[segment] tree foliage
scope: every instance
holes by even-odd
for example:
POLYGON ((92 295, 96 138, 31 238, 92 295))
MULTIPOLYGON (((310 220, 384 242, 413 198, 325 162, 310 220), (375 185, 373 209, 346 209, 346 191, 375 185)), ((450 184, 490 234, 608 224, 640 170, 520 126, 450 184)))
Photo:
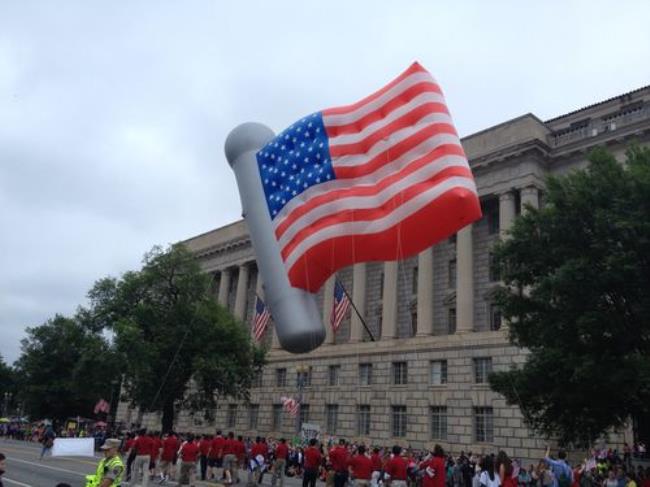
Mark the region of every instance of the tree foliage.
MULTIPOLYGON (((16 374, 14 369, 4 361, 3 357, 0 354, 0 405, 3 409, 5 405, 9 408, 15 403, 16 385, 16 374), (6 401, 5 399, 5 394, 8 394, 6 401)), ((9 411, 3 411, 1 412, 8 415, 9 411)))
POLYGON ((253 377, 259 373, 264 361, 264 351, 254 346, 245 327, 235 320, 229 312, 218 305, 210 294, 210 277, 201 271, 192 254, 181 245, 175 245, 164 251, 158 246, 145 256, 141 271, 125 273, 120 279, 108 278, 98 281, 90 292, 91 306, 85 313, 95 329, 107 328, 113 331, 116 349, 122 358, 126 396, 144 411, 162 411, 163 430, 172 428, 175 411, 181 405, 194 412, 203 410, 207 416, 215 407, 219 396, 226 395, 237 398, 247 398, 253 377))
POLYGON ((21 355, 16 364, 16 374, 20 399, 24 405, 25 412, 34 419, 49 418, 61 420, 71 416, 92 416, 93 407, 100 398, 109 399, 115 380, 119 380, 118 364, 108 342, 101 334, 85 328, 77 319, 58 315, 39 326, 27 328, 27 338, 22 340, 21 355))
POLYGON ((650 150, 636 147, 629 150, 623 165, 602 148, 591 153, 589 167, 561 177, 552 177, 547 180, 546 204, 539 210, 529 208, 513 225, 509 237, 496 248, 496 256, 501 265, 505 287, 498 293, 497 301, 510 324, 510 341, 530 352, 523 368, 492 374, 490 381, 493 389, 504 395, 510 404, 519 404, 530 426, 546 435, 558 437, 562 443, 587 444, 610 429, 622 427, 630 418, 648 414, 650 407, 650 150))

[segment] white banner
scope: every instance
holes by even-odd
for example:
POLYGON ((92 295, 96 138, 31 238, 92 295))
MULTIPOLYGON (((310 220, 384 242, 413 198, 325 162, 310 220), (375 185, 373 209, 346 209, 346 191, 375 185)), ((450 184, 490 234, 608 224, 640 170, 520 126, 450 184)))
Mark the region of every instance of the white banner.
POLYGON ((52 456, 79 456, 94 457, 94 438, 55 438, 52 450, 52 456))

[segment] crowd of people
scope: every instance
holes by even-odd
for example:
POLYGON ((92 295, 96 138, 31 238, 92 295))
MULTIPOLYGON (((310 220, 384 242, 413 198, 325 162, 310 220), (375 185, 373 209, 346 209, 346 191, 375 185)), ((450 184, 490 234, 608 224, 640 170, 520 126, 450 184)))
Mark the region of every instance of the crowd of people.
POLYGON ((146 485, 150 482, 163 483, 171 479, 178 480, 180 485, 193 485, 196 479, 219 482, 227 485, 245 483, 250 487, 260 483, 267 474, 272 486, 283 487, 285 477, 301 478, 303 487, 313 487, 318 479, 333 487, 379 487, 385 484, 394 487, 650 487, 650 469, 633 468, 632 457, 645 453, 625 446, 621 453, 612 449, 593 450, 591 457, 573 465, 568 463, 565 451, 560 451, 554 459, 549 452, 536 464, 523 465, 516 459, 509 458, 503 451, 490 455, 480 455, 462 452, 455 456, 446 454, 438 444, 429 451, 395 446, 391 448, 375 448, 341 439, 320 442, 313 438, 306 443, 260 437, 253 439, 219 431, 214 435, 193 435, 161 434, 141 430, 136 433, 127 433, 120 444, 125 466, 125 480, 131 481, 131 485, 146 485))

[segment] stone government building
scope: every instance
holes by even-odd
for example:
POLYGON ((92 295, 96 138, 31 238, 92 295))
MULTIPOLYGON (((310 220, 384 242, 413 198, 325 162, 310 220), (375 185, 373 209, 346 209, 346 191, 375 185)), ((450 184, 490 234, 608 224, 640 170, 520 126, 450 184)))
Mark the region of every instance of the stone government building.
MULTIPOLYGON (((250 405, 222 400, 212 425, 181 411, 176 429, 213 432, 216 427, 248 435, 293 436, 297 422, 283 411, 280 398, 284 395, 296 397, 299 373, 305 386, 300 421, 319 424, 323 434, 365 439, 374 444, 400 443, 418 448, 435 441, 451 451, 493 451, 498 448, 523 459, 539 459, 547 443, 536 438, 523 424, 523 415, 517 407, 507 406, 503 397, 491 391, 485 379, 490 371, 505 370, 526 360, 524 352, 509 344, 499 310, 491 301, 500 278, 492 263, 491 247, 527 204, 536 207, 544 202, 543 177, 585 166, 588 151, 601 144, 621 159, 629 142, 650 143, 650 85, 546 121, 529 113, 461 139, 476 179, 484 218, 417 256, 396 262, 358 264, 337 273, 377 340, 372 343, 357 316, 349 313, 335 336, 329 326, 334 280, 330 279, 317 295, 328 333, 325 344, 309 354, 294 355, 280 349, 272 325, 263 339, 270 348, 263 375, 251 391, 250 405)), ((250 327, 256 291, 262 288, 245 222, 239 221, 184 241, 206 271, 214 276, 215 298, 250 327)), ((133 413, 124 402, 118 408, 118 421, 133 422, 133 413)), ((160 425, 158 415, 145 415, 143 424, 160 425)))

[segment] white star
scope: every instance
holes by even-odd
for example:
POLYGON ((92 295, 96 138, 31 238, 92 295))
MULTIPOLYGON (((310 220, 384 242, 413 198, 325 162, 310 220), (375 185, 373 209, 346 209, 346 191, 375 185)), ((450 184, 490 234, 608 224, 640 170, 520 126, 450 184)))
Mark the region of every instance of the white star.
POLYGON ((319 179, 318 177, 316 180, 317 183, 320 183, 321 181, 320 177, 319 179))
POLYGON ((300 172, 301 174, 305 172, 305 169, 303 168, 302 167, 300 172))
POLYGON ((301 132, 301 127, 298 127, 296 130, 296 132, 299 132, 297 133, 301 132))
POLYGON ((309 174, 308 172, 308 177, 311 178, 312 178, 313 173, 312 175, 311 171, 309 174))
POLYGON ((282 173, 281 171, 281 176, 284 177, 286 173, 283 171, 282 173))
POLYGON ((297 151, 296 153, 296 157, 300 157, 301 154, 300 151, 297 151))
POLYGON ((292 140, 294 143, 298 140, 297 139, 296 137, 293 137, 292 140))
POLYGON ((292 195, 294 196, 298 193, 295 191, 296 190, 292 191, 292 195))
POLYGON ((276 182, 274 181, 273 180, 271 184, 274 188, 276 186, 276 182))
POLYGON ((304 147, 305 145, 305 144, 303 141, 300 145, 300 147, 304 147))
POLYGON ((308 127, 312 127, 312 122, 309 122, 308 125, 308 127))
POLYGON ((319 158, 321 157, 319 153, 317 153, 316 156, 317 159, 321 159, 319 158))
MULTIPOLYGON (((282 150, 286 150, 286 146, 284 145, 282 145, 281 148, 282 150)), ((321 145, 322 147, 322 144, 321 145)))
POLYGON ((292 167, 294 170, 297 169, 297 165, 295 164, 293 164, 292 167))
POLYGON ((308 149, 308 152, 312 152, 312 148, 311 145, 308 149))
POLYGON ((271 154, 271 159, 275 159, 275 154, 271 154))
POLYGON ((320 132, 320 128, 318 127, 317 126, 315 130, 318 134, 320 132))
POLYGON ((289 180, 293 180, 294 178, 294 176, 292 175, 290 175, 289 180))
POLYGON ((309 162, 309 160, 306 156, 306 158, 304 158, 304 162, 307 163, 309 162))
POLYGON ((274 145, 274 147, 278 147, 278 143, 276 142, 274 145))
POLYGON ((327 174, 326 177, 328 180, 329 180, 331 176, 329 175, 331 174, 327 174))
POLYGON ((320 143, 319 146, 319 148, 322 148, 323 147, 323 143, 320 143))
POLYGON ((282 199, 282 204, 286 204, 286 200, 284 199, 282 199))
POLYGON ((307 188, 308 184, 306 183, 304 183, 303 186, 305 188, 307 188))
POLYGON ((309 132, 307 130, 304 135, 306 138, 310 136, 309 132))
POLYGON ((284 138, 285 138, 285 140, 289 139, 289 135, 287 133, 284 138))

